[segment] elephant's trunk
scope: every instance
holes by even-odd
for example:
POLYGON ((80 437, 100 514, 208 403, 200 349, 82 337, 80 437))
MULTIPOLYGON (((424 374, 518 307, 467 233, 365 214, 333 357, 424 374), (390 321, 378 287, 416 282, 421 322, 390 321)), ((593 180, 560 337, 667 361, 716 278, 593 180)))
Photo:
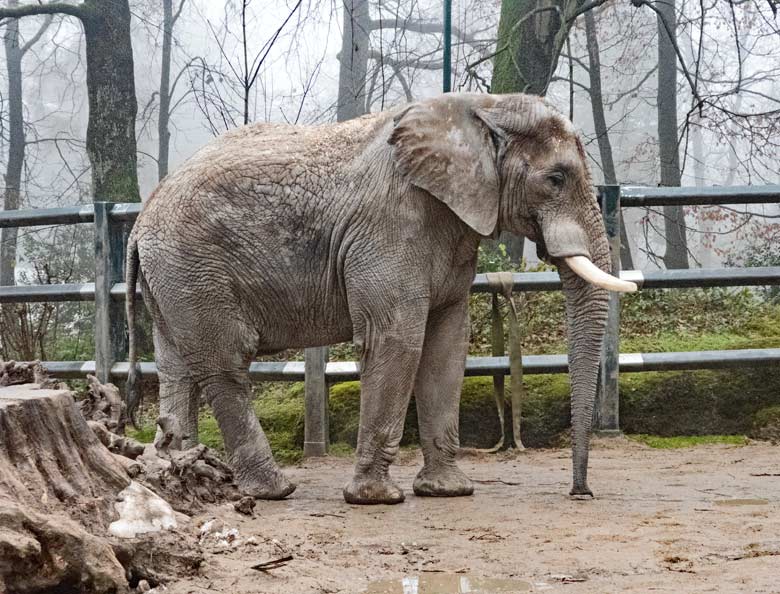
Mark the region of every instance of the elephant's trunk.
POLYGON ((587 483, 588 454, 594 404, 596 398, 601 352, 607 315, 607 291, 583 280, 564 262, 558 266, 565 293, 569 347, 569 368, 571 387, 571 406, 573 477, 572 495, 592 495, 587 483))
POLYGON ((600 212, 595 200, 591 199, 592 209, 567 218, 560 215, 542 223, 542 231, 548 252, 554 259, 558 267, 565 295, 569 346, 569 366, 571 386, 571 402, 573 481, 571 495, 592 495, 587 483, 589 442, 599 375, 599 366, 608 308, 608 294, 605 287, 631 289, 620 285, 621 281, 607 274, 611 269, 609 247, 600 212), (582 260, 588 263, 583 267, 582 260))

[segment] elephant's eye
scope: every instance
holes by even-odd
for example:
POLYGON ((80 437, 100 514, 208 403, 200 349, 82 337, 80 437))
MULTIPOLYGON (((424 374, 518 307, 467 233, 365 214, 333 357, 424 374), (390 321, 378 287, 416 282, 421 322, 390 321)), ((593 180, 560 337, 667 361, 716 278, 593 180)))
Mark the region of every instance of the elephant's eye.
POLYGON ((565 176, 563 172, 559 171, 555 171, 547 175, 547 179, 557 190, 563 186, 565 180, 565 176))

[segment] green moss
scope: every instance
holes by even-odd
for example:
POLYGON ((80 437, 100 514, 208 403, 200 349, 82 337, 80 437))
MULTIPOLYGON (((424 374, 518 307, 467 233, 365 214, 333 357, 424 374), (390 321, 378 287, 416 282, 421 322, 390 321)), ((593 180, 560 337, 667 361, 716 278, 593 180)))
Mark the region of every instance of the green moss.
MULTIPOLYGON (((542 447, 550 445, 559 433, 567 428, 570 422, 569 388, 568 375, 537 375, 524 377, 527 398, 523 405, 521 419, 523 444, 532 447, 542 447)), ((484 448, 493 446, 500 438, 500 427, 493 392, 493 380, 489 377, 465 378, 461 396, 460 421, 460 438, 462 446, 484 448)), ((505 398, 508 402, 511 398, 511 391, 507 381, 505 398)))
POLYGON ((153 425, 145 425, 139 428, 135 428, 131 426, 126 428, 126 435, 142 443, 151 443, 154 439, 156 432, 156 427, 153 425))
POLYGON ((780 442, 780 404, 759 409, 753 417, 753 422, 749 436, 758 439, 763 439, 772 441, 774 443, 780 442))
POLYGON ((207 446, 220 452, 224 452, 224 442, 216 420, 210 408, 204 406, 200 412, 198 422, 198 440, 207 446))
POLYGON ((691 447, 699 445, 712 444, 745 445, 748 443, 748 439, 743 435, 711 435, 689 436, 662 437, 653 435, 641 434, 629 435, 629 438, 647 445, 650 447, 660 449, 671 449, 691 447))
POLYGON ((329 409, 330 413, 329 420, 330 436, 331 442, 339 442, 349 444, 354 447, 357 441, 359 421, 360 391, 358 382, 346 382, 331 386, 329 393, 329 409))
POLYGON ((329 455, 339 457, 348 457, 354 454, 354 448, 350 445, 346 443, 340 442, 330 444, 329 449, 329 455))
POLYGON ((768 368, 744 368, 721 371, 654 372, 620 375, 621 400, 620 405, 621 428, 628 433, 645 433, 664 436, 722 434, 745 434, 750 431, 754 413, 762 408, 780 403, 780 369, 768 368))
POLYGON ((780 423, 780 405, 760 409, 754 416, 754 424, 758 426, 763 426, 780 423))

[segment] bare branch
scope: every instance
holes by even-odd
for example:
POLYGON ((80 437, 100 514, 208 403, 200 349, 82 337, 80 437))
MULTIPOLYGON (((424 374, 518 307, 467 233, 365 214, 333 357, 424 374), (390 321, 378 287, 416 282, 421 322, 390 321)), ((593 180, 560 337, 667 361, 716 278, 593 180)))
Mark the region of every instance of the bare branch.
POLYGON ((37 31, 20 49, 22 56, 32 47, 38 42, 51 23, 54 15, 48 15, 37 31))
POLYGON ((30 4, 9 8, 0 8, 0 21, 10 18, 20 18, 28 16, 41 15, 65 14, 82 19, 86 17, 86 11, 82 5, 73 5, 60 2, 46 4, 30 4))

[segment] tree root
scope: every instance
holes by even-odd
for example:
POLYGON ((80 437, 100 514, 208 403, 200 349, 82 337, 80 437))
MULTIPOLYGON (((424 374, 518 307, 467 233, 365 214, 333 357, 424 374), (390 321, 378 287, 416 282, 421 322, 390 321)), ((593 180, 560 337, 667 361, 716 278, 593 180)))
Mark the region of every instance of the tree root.
POLYGON ((87 375, 89 386, 87 394, 78 404, 80 411, 87 420, 97 422, 105 426, 107 430, 120 436, 124 435, 125 427, 127 422, 126 407, 118 388, 113 383, 101 384, 94 375, 87 375))

